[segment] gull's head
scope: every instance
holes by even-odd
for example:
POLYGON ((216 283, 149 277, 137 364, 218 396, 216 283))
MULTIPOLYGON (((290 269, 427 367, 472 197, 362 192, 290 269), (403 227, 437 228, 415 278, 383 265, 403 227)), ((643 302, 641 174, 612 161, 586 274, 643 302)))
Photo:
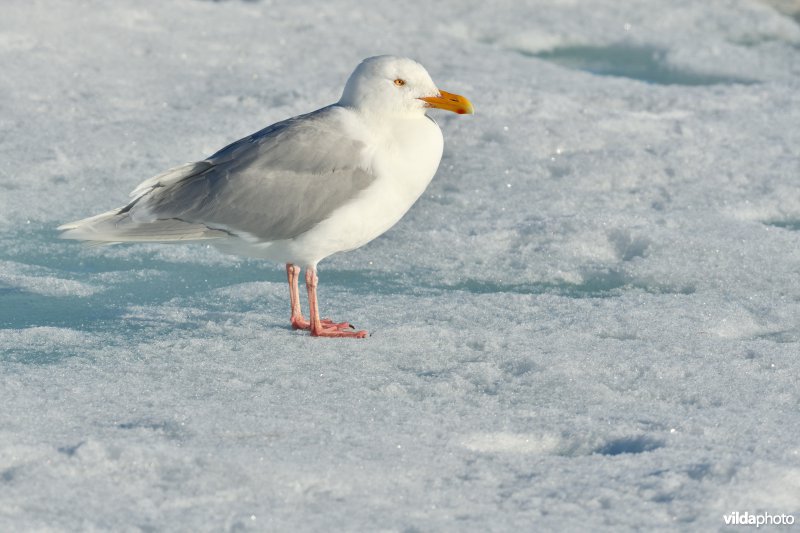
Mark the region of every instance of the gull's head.
POLYGON ((383 115, 423 115, 426 109, 432 107, 449 110, 460 114, 473 113, 472 105, 466 98, 439 90, 424 67, 415 61, 407 58, 392 56, 376 56, 364 60, 349 77, 339 104, 365 112, 383 115))

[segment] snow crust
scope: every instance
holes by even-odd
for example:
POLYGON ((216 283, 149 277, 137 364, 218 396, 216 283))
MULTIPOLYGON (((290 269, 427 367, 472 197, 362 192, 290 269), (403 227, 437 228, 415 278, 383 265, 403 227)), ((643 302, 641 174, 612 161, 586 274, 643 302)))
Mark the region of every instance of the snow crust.
POLYGON ((727 512, 792 513, 800 520, 800 19, 792 2, 611 0, 460 2, 259 2, 182 0, 162 3, 49 1, 4 3, 0 26, 0 471, 0 531, 547 531, 720 530, 727 512), (337 101, 347 76, 362 58, 383 53, 409 55, 425 65, 440 88, 470 97, 476 116, 435 115, 445 134, 445 155, 434 183, 406 217, 381 239, 320 264, 322 311, 372 333, 364 342, 317 340, 288 328, 288 294, 281 266, 225 256, 206 246, 145 245, 89 248, 57 239, 56 225, 121 205, 136 183, 169 167, 205 157, 225 144, 274 122, 337 101))

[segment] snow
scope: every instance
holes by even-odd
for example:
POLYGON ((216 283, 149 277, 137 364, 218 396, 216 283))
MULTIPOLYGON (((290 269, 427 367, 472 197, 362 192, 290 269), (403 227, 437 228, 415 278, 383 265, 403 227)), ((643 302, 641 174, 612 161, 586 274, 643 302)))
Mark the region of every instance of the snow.
POLYGON ((0 24, 0 406, 0 531, 231 531, 235 530, 544 531, 720 530, 728 512, 800 514, 800 193, 800 8, 788 1, 671 2, 598 0, 406 3, 353 1, 296 3, 185 0, 162 2, 7 2, 0 24), (204 246, 144 245, 92 248, 57 239, 56 225, 121 205, 138 182, 169 167, 197 159, 272 122, 336 101, 348 75, 361 58, 382 53, 408 55, 424 63, 441 88, 470 97, 475 117, 436 114, 447 144, 439 173, 424 196, 394 229, 361 249, 320 263, 322 312, 371 331, 365 341, 316 340, 288 328, 288 294, 283 267, 224 255, 204 246))

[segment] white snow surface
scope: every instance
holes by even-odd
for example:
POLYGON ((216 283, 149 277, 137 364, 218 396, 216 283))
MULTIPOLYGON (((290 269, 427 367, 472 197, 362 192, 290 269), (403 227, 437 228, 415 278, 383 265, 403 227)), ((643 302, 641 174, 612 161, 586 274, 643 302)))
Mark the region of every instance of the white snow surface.
POLYGON ((723 515, 733 512, 800 514, 800 12, 791 2, 652 0, 357 2, 10 0, 0 15, 0 496, 0 531, 712 531, 724 529, 723 515), (138 245, 92 248, 57 239, 56 225, 121 205, 136 183, 169 167, 200 158, 270 123, 335 102, 349 73, 362 58, 387 52, 419 59, 442 89, 465 95, 476 105, 474 118, 435 113, 445 135, 445 156, 431 187, 400 223, 377 241, 319 264, 322 313, 371 331, 368 340, 315 339, 288 328, 288 291, 282 266, 227 256, 203 245, 138 245))

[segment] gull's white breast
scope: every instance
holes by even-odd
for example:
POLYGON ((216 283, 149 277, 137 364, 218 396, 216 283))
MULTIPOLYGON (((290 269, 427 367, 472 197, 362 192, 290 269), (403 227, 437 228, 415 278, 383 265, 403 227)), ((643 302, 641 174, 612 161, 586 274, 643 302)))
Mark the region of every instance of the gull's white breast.
MULTIPOLYGON (((353 124, 356 136, 369 139, 366 151, 368 164, 377 177, 374 182, 355 196, 352 200, 333 211, 330 216, 306 232, 292 239, 260 244, 260 253, 253 254, 253 249, 248 250, 250 255, 257 255, 279 261, 313 266, 320 260, 332 254, 357 248, 376 238, 397 223, 422 194, 436 173, 443 152, 443 137, 438 125, 427 116, 381 121, 381 128, 370 128, 362 123, 353 124)), ((353 111, 355 122, 360 120, 353 111)))

